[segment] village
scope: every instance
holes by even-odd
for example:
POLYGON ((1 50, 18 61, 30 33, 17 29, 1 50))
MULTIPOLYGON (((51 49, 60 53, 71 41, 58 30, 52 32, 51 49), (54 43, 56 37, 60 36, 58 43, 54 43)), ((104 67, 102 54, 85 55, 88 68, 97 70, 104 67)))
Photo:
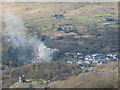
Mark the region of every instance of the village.
MULTIPOLYGON (((76 64, 85 70, 83 70, 83 71, 76 75, 79 75, 77 76, 89 74, 91 72, 99 73, 101 75, 106 75, 107 73, 108 72, 96 70, 93 68, 91 67, 95 67, 93 66, 109 63, 107 62, 118 61, 119 59, 119 58, 118 54, 103 54, 99 53, 91 54, 83 54, 79 52, 73 53, 67 52, 63 55, 66 57, 65 61, 67 62, 65 63, 72 64, 76 64)), ((31 87, 35 85, 41 86, 41 87, 45 88, 49 88, 49 83, 53 82, 50 80, 50 79, 46 81, 42 79, 38 80, 34 79, 36 80, 32 79, 25 79, 25 76, 23 75, 21 76, 19 76, 19 82, 15 83, 15 85, 13 85, 13 86, 21 84, 21 85, 26 84, 30 85, 28 84, 30 84, 31 87)))
POLYGON ((70 64, 73 64, 74 63, 78 65, 79 66, 81 66, 81 68, 87 68, 92 67, 96 65, 106 64, 107 63, 113 61, 118 61, 119 57, 117 54, 105 54, 107 55, 98 53, 87 55, 80 53, 79 52, 75 53, 66 52, 65 55, 66 58, 69 57, 71 57, 70 61, 69 59, 66 59, 65 60, 66 62, 70 64))

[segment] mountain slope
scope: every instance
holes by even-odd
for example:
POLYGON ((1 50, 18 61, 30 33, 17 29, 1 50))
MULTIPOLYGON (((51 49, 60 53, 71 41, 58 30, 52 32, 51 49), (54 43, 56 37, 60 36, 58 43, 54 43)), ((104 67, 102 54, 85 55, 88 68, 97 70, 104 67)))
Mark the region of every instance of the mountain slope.
POLYGON ((63 81, 58 81, 50 83, 49 86, 51 88, 117 88, 118 86, 118 66, 117 68, 118 62, 112 62, 107 64, 94 67, 94 71, 82 74, 80 74, 80 75, 76 77, 76 76, 69 77, 67 80, 63 81))
MULTIPOLYGON (((110 63, 93 67, 93 70, 91 71, 84 70, 84 72, 79 74, 78 76, 71 76, 66 80, 58 81, 60 80, 51 82, 49 84, 45 84, 35 83, 35 81, 30 82, 26 83, 19 83, 17 82, 10 86, 12 88, 21 88, 23 87, 28 88, 32 87, 33 88, 42 88, 46 87, 53 88, 118 88, 118 62, 110 62, 110 63)), ((38 80, 39 82, 39 79, 38 80)))
MULTIPOLYGON (((79 52, 87 54, 99 52, 97 53, 113 53, 118 51, 118 28, 117 22, 115 22, 116 24, 105 25, 103 24, 110 23, 106 20, 112 19, 116 21, 117 21, 118 13, 117 3, 3 3, 2 7, 3 11, 2 15, 1 16, 7 11, 12 12, 19 15, 23 18, 24 22, 25 27, 26 25, 26 30, 28 33, 28 35, 35 36, 37 31, 37 36, 42 39, 47 47, 59 49, 62 55, 56 59, 56 61, 61 59, 61 57, 64 58, 64 53, 67 52, 79 52), (59 15, 61 14, 64 16, 61 18, 55 18, 55 15, 59 15), (61 31, 60 27, 61 28, 63 29, 61 31)), ((10 54, 12 53, 8 53, 12 45, 10 44, 8 39, 9 35, 8 36, 6 32, 4 32, 5 24, 3 20, 1 18, 1 23, 3 24, 2 37, 3 35, 2 44, 3 44, 2 49, 3 54, 2 55, 3 63, 4 65, 15 66, 19 66, 23 63, 17 61, 16 58, 10 58, 10 54)), ((13 49, 12 47, 12 51, 14 51, 13 49)), ((13 55, 14 56, 15 52, 13 55)))

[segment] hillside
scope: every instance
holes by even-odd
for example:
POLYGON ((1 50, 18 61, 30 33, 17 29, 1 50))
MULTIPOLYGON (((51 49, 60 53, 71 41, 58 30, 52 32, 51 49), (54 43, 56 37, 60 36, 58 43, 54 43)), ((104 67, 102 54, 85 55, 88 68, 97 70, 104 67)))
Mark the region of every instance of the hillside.
POLYGON ((3 83, 3 87, 8 87, 18 81, 18 77, 21 75, 25 75, 26 79, 36 79, 36 80, 38 79, 49 80, 49 79, 53 81, 62 80, 64 80, 68 78, 69 76, 77 74, 81 72, 82 71, 83 71, 82 69, 75 64, 69 64, 61 62, 52 62, 48 63, 42 62, 44 63, 32 63, 27 65, 23 65, 22 67, 13 68, 9 67, 7 70, 3 70, 2 72, 3 78, 2 76, 3 83))
MULTIPOLYGON (((64 53, 67 52, 79 52, 87 54, 96 53, 116 53, 118 49, 118 26, 117 22, 118 12, 117 3, 3 3, 2 7, 3 11, 2 15, 4 15, 4 13, 8 11, 19 15, 23 18, 24 22, 25 27, 26 25, 26 31, 29 33, 27 34, 33 36, 35 35, 43 41, 47 47, 59 49, 60 53, 58 56, 54 57, 53 61, 57 61, 60 60, 64 58, 64 53), (111 24, 109 20, 113 20, 111 24)), ((5 23, 1 18, 2 27, 3 25, 2 36, 3 36, 2 43, 3 45, 2 50, 3 54, 2 56, 4 65, 14 66, 18 66, 22 65, 22 62, 17 62, 19 61, 15 58, 17 57, 11 58, 11 53, 9 53, 9 49, 10 50, 14 51, 12 55, 14 55, 16 51, 15 52, 13 48, 11 48, 11 43, 8 42, 8 34, 4 31, 5 27, 5 23)), ((27 52, 29 52, 31 48, 28 48, 27 52)), ((18 48, 18 51, 21 51, 21 48, 18 48)), ((29 57, 32 58, 32 57, 33 56, 29 57)))
MULTIPOLYGON (((21 15, 25 22, 26 27, 27 26, 31 26, 30 25, 34 27, 39 30, 42 30, 44 33, 45 34, 52 36, 54 36, 54 34, 56 32, 56 28, 60 26, 58 25, 62 25, 65 26, 65 24, 72 24, 71 27, 73 27, 73 26, 79 30, 80 32, 84 30, 86 30, 85 29, 89 23, 90 22, 91 27, 94 27, 94 24, 98 24, 102 23, 106 21, 106 18, 110 18, 117 19, 118 10, 117 5, 117 3, 3 3, 2 7, 3 11, 3 14, 7 11, 13 12, 19 15, 21 15), (64 14, 64 20, 63 18, 59 19, 54 19, 54 15, 58 15, 60 14, 64 14), (50 27, 54 24, 55 24, 53 28, 50 27), (54 33, 48 33, 50 32, 54 32, 54 33)), ((103 26, 99 26, 95 28, 99 28, 103 26)), ((113 24, 111 27, 115 27, 113 24)), ((60 33, 63 34, 64 36, 64 33, 60 33)))
POLYGON ((118 69, 117 64, 119 63, 115 62, 111 62, 113 63, 109 63, 104 65, 97 66, 93 68, 94 70, 95 71, 84 73, 85 74, 80 74, 80 75, 76 77, 77 76, 72 76, 67 79, 68 80, 62 81, 58 81, 50 83, 49 86, 51 88, 118 88, 118 69))
POLYGON ((0 20, 2 31, 0 28, 0 34, 3 37, 0 37, 2 45, 2 60, 2 65, 1 67, 3 76, 2 79, 3 83, 3 87, 7 87, 16 88, 23 87, 27 88, 32 87, 32 88, 36 87, 65 88, 118 88, 118 67, 117 60, 119 59, 118 52, 118 29, 120 24, 118 21, 118 3, 90 3, 88 2, 84 3, 78 2, 80 3, 66 3, 68 2, 62 3, 58 2, 58 3, 41 2, 39 3, 35 2, 33 3, 2 3, 2 12, 0 12, 0 20), (24 75, 28 81, 28 83, 18 83, 18 78, 20 75, 24 75), (103 65, 94 66, 98 63, 94 62, 91 64, 85 63, 85 59, 90 63, 91 59, 94 61, 101 61, 103 65), (83 61, 86 67, 82 68, 79 61, 83 61), (93 67, 92 71, 86 68, 88 64, 88 67, 93 67), (49 80, 53 81, 48 84, 43 83, 49 80))
MULTIPOLYGON (((82 73, 81 73, 77 76, 74 75, 69 77, 68 79, 64 81, 65 80, 59 81, 59 80, 57 81, 53 81, 48 84, 41 84, 41 81, 40 83, 38 79, 38 84, 34 79, 32 82, 26 83, 19 83, 17 82, 10 87, 13 88, 22 88, 20 87, 31 88, 29 87, 34 88, 42 88, 46 87, 53 88, 118 88, 118 66, 117 68, 118 62, 112 62, 104 65, 97 66, 93 68, 93 71, 89 71, 83 70, 86 72, 82 73)), ((44 82, 46 81, 42 81, 42 83, 44 82)))

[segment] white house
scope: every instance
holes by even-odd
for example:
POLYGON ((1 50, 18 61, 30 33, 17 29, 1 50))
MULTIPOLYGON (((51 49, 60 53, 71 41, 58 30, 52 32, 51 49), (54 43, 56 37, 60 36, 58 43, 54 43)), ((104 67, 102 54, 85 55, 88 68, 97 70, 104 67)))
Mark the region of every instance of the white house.
POLYGON ((77 55, 80 55, 82 53, 77 52, 77 55))
POLYGON ((86 58, 91 58, 90 55, 86 55, 86 58))
POLYGON ((93 63, 98 63, 98 61, 93 61, 93 63))
POLYGON ((89 60, 89 58, 87 57, 85 57, 85 60, 89 60))
POLYGON ((72 64, 74 62, 70 61, 67 61, 67 63, 72 64))
POLYGON ((79 65, 84 63, 82 62, 84 61, 81 60, 77 61, 78 66, 79 65))
POLYGON ((92 54, 92 58, 93 57, 97 56, 97 54, 92 54))
POLYGON ((101 65, 103 63, 101 62, 96 65, 101 65))
POLYGON ((90 62, 89 61, 85 61, 86 64, 90 64, 90 62))

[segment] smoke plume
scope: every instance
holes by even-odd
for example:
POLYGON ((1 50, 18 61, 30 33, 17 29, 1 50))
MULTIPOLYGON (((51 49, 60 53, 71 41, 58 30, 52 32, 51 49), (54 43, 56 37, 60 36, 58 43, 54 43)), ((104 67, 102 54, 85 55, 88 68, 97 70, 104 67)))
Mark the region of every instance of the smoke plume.
POLYGON ((20 52, 21 53, 17 53, 20 55, 17 55, 17 59, 23 61, 28 62, 31 58, 33 60, 31 61, 42 62, 48 62, 52 60, 53 53, 60 51, 57 49, 47 48, 49 47, 45 46, 44 42, 43 42, 39 40, 38 39, 36 36, 30 36, 29 38, 26 30, 26 26, 25 28, 24 23, 21 17, 10 12, 6 12, 8 13, 4 13, 3 17, 6 27, 5 26, 5 31, 9 37, 10 42, 11 42, 14 49, 20 52), (29 47, 31 51, 32 53, 33 54, 29 54, 28 51, 29 47), (31 56, 30 55, 34 57, 30 58, 29 57, 31 56), (28 61, 26 61, 27 59, 28 61), (18 49, 19 48, 21 49, 18 49))

